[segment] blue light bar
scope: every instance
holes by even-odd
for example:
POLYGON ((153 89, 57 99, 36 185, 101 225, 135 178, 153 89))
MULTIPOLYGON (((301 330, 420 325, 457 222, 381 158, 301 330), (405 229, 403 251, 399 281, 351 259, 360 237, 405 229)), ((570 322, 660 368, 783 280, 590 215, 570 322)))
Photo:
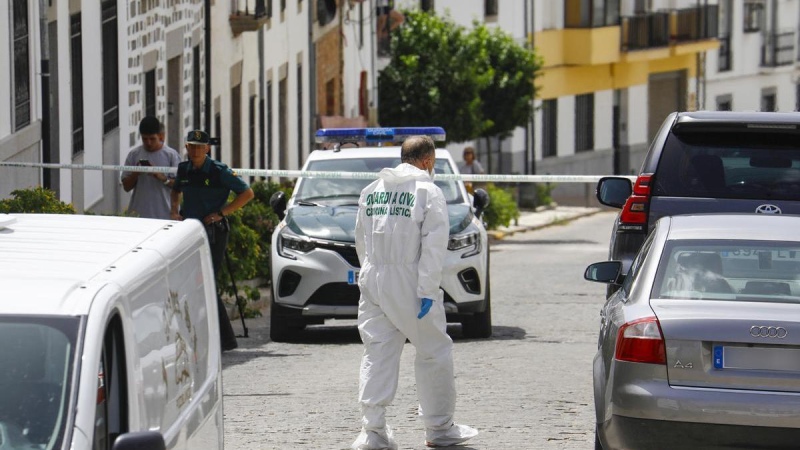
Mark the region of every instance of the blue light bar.
POLYGON ((397 127, 393 128, 324 128, 317 131, 315 139, 316 143, 338 143, 346 141, 357 142, 400 142, 411 136, 418 135, 425 135, 430 137, 435 141, 444 141, 446 136, 445 131, 442 127, 397 127))

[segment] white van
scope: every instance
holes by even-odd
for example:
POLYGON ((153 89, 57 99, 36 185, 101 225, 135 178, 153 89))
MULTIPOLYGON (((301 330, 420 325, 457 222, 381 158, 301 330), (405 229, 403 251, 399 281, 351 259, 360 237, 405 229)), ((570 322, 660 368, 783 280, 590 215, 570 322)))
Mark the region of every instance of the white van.
POLYGON ((215 449, 223 449, 222 369, 214 277, 206 233, 198 220, 179 222, 132 218, 74 215, 0 214, 0 441, 3 449, 215 449))

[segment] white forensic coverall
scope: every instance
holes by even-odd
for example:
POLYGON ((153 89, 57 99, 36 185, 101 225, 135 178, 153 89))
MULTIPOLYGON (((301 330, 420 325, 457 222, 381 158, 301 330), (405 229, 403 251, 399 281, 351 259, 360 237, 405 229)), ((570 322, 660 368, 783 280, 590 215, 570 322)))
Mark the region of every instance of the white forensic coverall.
POLYGON ((400 357, 407 338, 416 348, 415 374, 420 406, 419 413, 424 423, 428 441, 460 431, 453 424, 455 393, 452 352, 453 342, 446 332, 446 320, 440 283, 449 234, 449 224, 446 201, 442 192, 427 172, 404 162, 397 167, 382 169, 378 179, 365 188, 360 195, 355 238, 361 269, 358 283, 361 293, 358 311, 358 326, 364 349, 360 372, 359 400, 363 409, 362 431, 352 448, 374 448, 364 443, 370 430, 388 438, 390 444, 383 448, 396 448, 385 422, 385 409, 393 400, 398 384, 400 357), (422 298, 431 298, 434 302, 428 314, 418 320, 422 298))

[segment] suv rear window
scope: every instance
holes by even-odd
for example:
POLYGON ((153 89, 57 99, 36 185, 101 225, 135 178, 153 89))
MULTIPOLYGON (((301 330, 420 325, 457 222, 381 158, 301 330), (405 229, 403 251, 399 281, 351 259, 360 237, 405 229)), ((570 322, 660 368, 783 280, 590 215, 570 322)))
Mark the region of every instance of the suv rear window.
POLYGON ((754 199, 800 200, 800 137, 797 133, 724 131, 694 131, 681 134, 671 134, 667 139, 655 176, 652 195, 683 197, 700 197, 754 199))

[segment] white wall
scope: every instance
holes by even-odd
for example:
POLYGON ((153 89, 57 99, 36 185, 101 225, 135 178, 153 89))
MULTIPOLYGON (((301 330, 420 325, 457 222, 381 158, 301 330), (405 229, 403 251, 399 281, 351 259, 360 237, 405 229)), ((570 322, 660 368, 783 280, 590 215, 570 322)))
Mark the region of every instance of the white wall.
MULTIPOLYGON (((102 41, 100 4, 96 1, 90 0, 82 0, 81 16, 83 97, 83 131, 84 135, 83 164, 98 165, 102 164, 103 135, 102 56, 102 46, 97 44, 102 41)), ((83 207, 87 209, 103 198, 102 172, 97 170, 88 170, 83 172, 83 207)))
POLYGON ((272 80, 272 118, 271 122, 273 141, 268 143, 272 150, 272 160, 267 163, 267 169, 298 169, 303 162, 298 158, 297 99, 297 73, 298 55, 301 55, 303 76, 302 82, 303 100, 303 156, 308 154, 310 136, 304 131, 309 129, 310 111, 309 93, 311 88, 310 83, 308 36, 308 9, 312 0, 305 0, 301 2, 287 1, 282 21, 279 1, 273 1, 273 13, 270 27, 264 34, 267 79, 272 80), (287 127, 288 167, 279 167, 281 149, 279 147, 281 130, 279 126, 279 86, 282 75, 281 69, 284 65, 287 82, 287 127))
POLYGON ((612 148, 613 138, 613 90, 604 90, 594 92, 594 149, 608 149, 612 148))

